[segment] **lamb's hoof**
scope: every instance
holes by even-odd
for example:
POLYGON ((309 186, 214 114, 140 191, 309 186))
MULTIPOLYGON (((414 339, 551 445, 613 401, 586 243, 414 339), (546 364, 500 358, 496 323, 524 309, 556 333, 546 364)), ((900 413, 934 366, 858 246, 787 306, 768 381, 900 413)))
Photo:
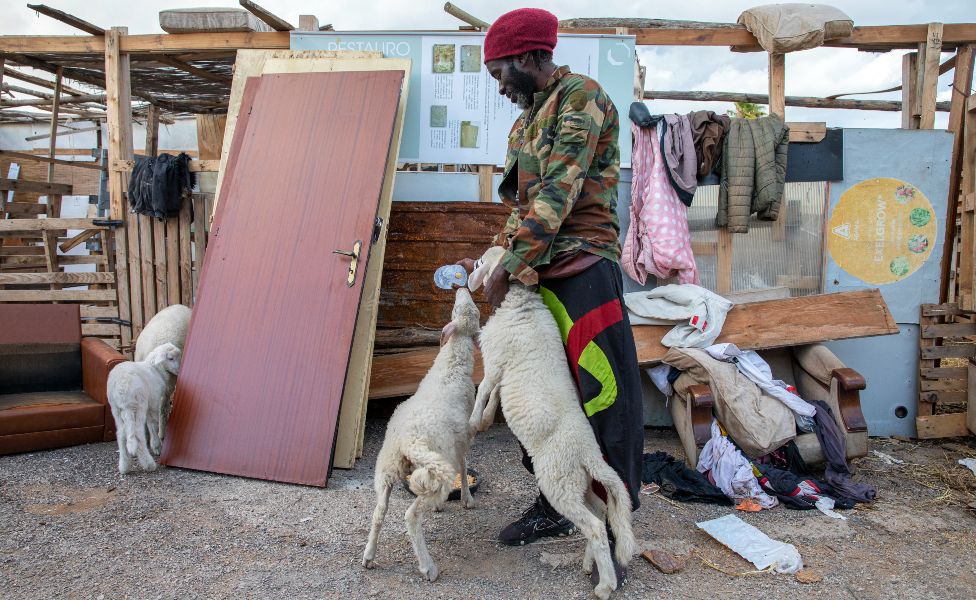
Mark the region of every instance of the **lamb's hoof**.
POLYGON ((152 463, 146 466, 144 470, 148 472, 151 472, 156 471, 159 465, 156 462, 152 462, 152 463))
POLYGON ((374 565, 374 560, 370 558, 368 558, 364 556, 362 560, 362 564, 364 568, 368 569, 372 569, 374 565))
POLYGON ((476 507, 476 502, 472 497, 468 499, 462 499, 462 504, 463 508, 468 509, 472 509, 476 507))
POLYGON ((601 583, 594 588, 594 596, 602 600, 608 600, 611 594, 614 589, 609 584, 601 583))
POLYGON ((431 564, 427 569, 421 568, 420 571, 423 576, 430 582, 434 582, 438 577, 439 573, 438 569, 435 564, 431 564))

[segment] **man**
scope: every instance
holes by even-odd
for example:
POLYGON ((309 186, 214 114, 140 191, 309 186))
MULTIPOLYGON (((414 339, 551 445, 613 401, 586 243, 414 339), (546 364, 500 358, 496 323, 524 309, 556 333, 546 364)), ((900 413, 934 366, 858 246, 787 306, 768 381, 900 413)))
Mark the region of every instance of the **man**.
MULTIPOLYGON (((487 33, 484 49, 485 66, 499 84, 499 92, 524 110, 511 129, 504 177, 498 191, 504 203, 512 207, 512 214, 494 243, 508 249, 500 265, 485 283, 485 295, 497 307, 508 292, 510 276, 529 286, 536 285, 559 326, 584 410, 607 460, 628 487, 634 510, 638 507, 643 441, 642 397, 635 346, 622 298, 619 232, 616 205, 619 174, 618 115, 612 101, 596 81, 552 63, 558 25, 555 15, 540 9, 519 9, 498 17, 487 33)), ((573 533, 574 525, 556 512, 541 493, 532 507, 500 533, 499 540, 508 545, 524 545, 543 537, 573 533)), ((532 472, 531 459, 523 451, 523 464, 532 472)), ((474 261, 466 259, 460 262, 471 270, 474 261)), ((594 491, 605 498, 602 486, 594 491)))

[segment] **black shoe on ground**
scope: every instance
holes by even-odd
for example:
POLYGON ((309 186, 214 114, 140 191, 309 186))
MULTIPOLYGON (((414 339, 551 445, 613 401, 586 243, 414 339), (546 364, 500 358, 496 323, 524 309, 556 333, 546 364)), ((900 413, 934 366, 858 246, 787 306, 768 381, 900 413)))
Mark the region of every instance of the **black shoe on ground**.
POLYGON ((533 504, 520 518, 503 529, 499 535, 499 541, 505 545, 518 546, 529 544, 543 537, 562 537, 570 535, 576 532, 576 526, 564 517, 543 505, 541 499, 537 498, 533 504))

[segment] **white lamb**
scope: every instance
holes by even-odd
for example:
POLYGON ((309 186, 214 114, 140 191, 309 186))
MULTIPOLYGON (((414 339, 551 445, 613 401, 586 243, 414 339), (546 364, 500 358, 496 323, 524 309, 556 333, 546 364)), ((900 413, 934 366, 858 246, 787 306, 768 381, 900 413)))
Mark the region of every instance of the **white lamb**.
POLYGON ((143 361, 153 349, 165 343, 171 343, 182 351, 192 313, 190 308, 181 304, 174 304, 159 311, 146 325, 138 337, 135 348, 134 357, 135 361, 143 361))
MULTIPOLYGON (((413 396, 398 406, 388 423, 383 445, 377 457, 374 480, 377 502, 362 562, 366 568, 372 568, 376 553, 377 539, 387 508, 391 489, 409 475, 409 488, 417 497, 405 513, 406 528, 419 563, 419 570, 429 582, 438 578, 438 570, 428 551, 422 529, 422 514, 424 509, 440 510, 452 489, 456 475, 461 474, 461 482, 467 482, 465 455, 470 447, 474 432, 469 426, 475 391, 473 380, 475 336, 480 329, 480 314, 467 289, 461 288, 457 291, 451 321, 444 329, 442 340, 446 339, 433 364, 413 396)), ((474 502, 467 485, 461 485, 461 505, 472 509, 474 502)))
MULTIPOLYGON (((499 401, 508 425, 530 455, 540 490, 557 511, 575 524, 587 539, 583 563, 584 572, 591 573, 595 559, 600 581, 594 591, 596 596, 605 600, 618 585, 610 553, 605 521, 607 517, 616 539, 615 555, 620 564, 626 566, 636 551, 636 542, 632 531, 630 497, 620 477, 605 461, 580 404, 579 397, 565 355, 558 326, 539 294, 514 280, 505 298, 481 331, 480 344, 485 373, 471 417, 472 427, 482 432, 492 424, 499 401), (594 479, 607 491, 608 501, 605 505, 590 487, 594 479)), ((471 274, 468 285, 472 291, 477 290, 497 265, 503 254, 502 247, 493 247, 486 252, 479 267, 471 274)))
POLYGON ((110 372, 107 384, 109 402, 116 425, 116 434, 119 452, 119 472, 125 475, 130 469, 131 458, 136 457, 141 468, 147 471, 154 471, 158 467, 150 451, 158 455, 164 430, 162 414, 164 403, 171 393, 180 367, 181 350, 171 343, 165 343, 150 352, 143 362, 122 362, 110 372), (146 432, 148 428, 149 435, 149 447, 147 447, 146 432))

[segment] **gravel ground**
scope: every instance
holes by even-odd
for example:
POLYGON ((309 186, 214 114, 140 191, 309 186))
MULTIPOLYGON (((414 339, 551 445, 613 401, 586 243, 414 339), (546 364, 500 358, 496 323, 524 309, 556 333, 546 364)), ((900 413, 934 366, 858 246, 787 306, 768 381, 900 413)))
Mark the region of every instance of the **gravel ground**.
MULTIPOLYGON (((591 587, 580 567, 583 545, 579 536, 520 548, 501 547, 494 540, 497 530, 527 507, 534 496, 533 482, 520 466, 517 442, 505 426, 496 426, 476 440, 469 461, 485 477, 476 508, 467 512, 454 502, 425 521, 427 540, 442 577, 431 585, 420 578, 401 516, 411 500, 406 490, 395 489, 380 542, 376 568, 366 571, 359 564, 374 503, 371 481, 373 462, 382 440, 386 420, 369 419, 364 457, 353 471, 336 471, 325 490, 173 469, 118 477, 114 442, 0 458, 0 596, 4 598, 520 598, 591 598, 591 587)), ((973 501, 976 479, 955 460, 976 454, 976 440, 923 444, 873 439, 871 447, 907 462, 890 467, 874 456, 857 461, 861 479, 878 486, 879 501, 847 513, 848 521, 834 521, 815 511, 799 512, 782 508, 740 516, 774 538, 796 544, 808 568, 823 580, 803 585, 790 575, 747 574, 753 567, 697 530, 693 523, 728 514, 728 507, 674 504, 656 495, 645 495, 634 528, 644 547, 689 556, 687 568, 673 575, 663 575, 639 557, 632 564, 630 580, 614 598, 669 597, 722 599, 791 598, 809 594, 822 598, 976 598, 976 519, 966 504, 973 501)), ((648 430, 645 448, 681 454, 673 431, 648 430)))

